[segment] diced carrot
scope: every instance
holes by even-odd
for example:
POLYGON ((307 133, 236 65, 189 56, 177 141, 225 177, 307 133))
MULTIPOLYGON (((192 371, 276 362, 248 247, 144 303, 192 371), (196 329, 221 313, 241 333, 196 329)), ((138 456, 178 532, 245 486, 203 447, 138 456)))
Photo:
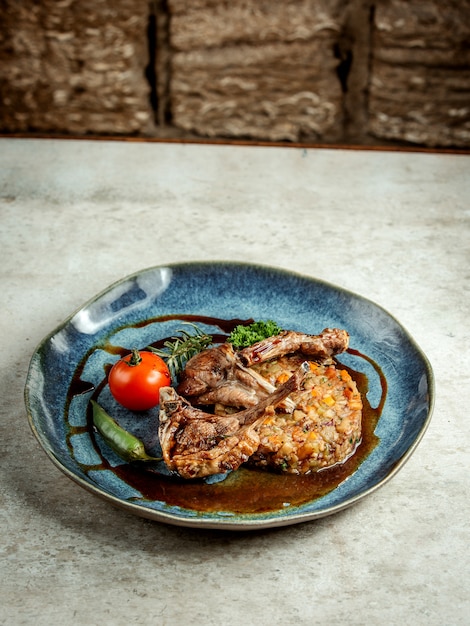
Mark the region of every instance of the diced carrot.
POLYGON ((358 410, 362 409, 362 402, 359 400, 355 399, 355 400, 349 403, 349 408, 352 410, 358 410))
POLYGON ((330 366, 326 369, 325 374, 329 379, 336 377, 336 370, 333 366, 330 366))
POLYGON ((299 460, 303 460, 309 456, 310 455, 311 455, 314 449, 311 443, 306 443, 298 449, 297 454, 299 460))

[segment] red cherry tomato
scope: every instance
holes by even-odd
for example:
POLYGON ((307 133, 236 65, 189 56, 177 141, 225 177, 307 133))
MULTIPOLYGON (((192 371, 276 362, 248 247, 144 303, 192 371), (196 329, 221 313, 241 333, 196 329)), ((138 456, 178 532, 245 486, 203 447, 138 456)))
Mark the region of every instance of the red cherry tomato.
POLYGON ((111 369, 108 378, 108 382, 111 393, 117 402, 129 410, 142 411, 152 408, 159 404, 159 394, 160 388, 171 384, 171 378, 168 367, 159 356, 151 352, 133 350, 133 352, 116 362, 111 369))

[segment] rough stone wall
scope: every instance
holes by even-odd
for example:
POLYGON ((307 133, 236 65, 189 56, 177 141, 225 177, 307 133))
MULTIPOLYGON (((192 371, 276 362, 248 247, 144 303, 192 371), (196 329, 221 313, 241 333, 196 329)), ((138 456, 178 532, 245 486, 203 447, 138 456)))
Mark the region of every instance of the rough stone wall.
POLYGON ((148 58, 146 33, 148 16, 148 4, 125 0, 80 0, 43 0, 38 3, 31 0, 2 0, 0 20, 2 25, 0 36, 0 129, 12 131, 42 131, 47 132, 132 134, 145 132, 153 123, 153 116, 148 95, 149 89, 144 73, 148 58))
POLYGON ((320 3, 316 0, 294 0, 288 3, 276 3, 247 0, 217 2, 200 0, 189 10, 183 0, 169 0, 168 6, 171 13, 170 41, 175 52, 171 58, 170 95, 174 125, 209 137, 220 136, 259 138, 271 140, 294 140, 307 139, 340 140, 342 136, 342 89, 336 74, 337 60, 333 54, 342 28, 342 12, 337 9, 345 2, 320 3))
POLYGON ((241 138, 251 140, 370 144, 407 143, 425 146, 470 148, 470 0, 293 0, 285 3, 260 0, 81 0, 0 0, 0 133, 46 133, 166 137, 241 138))
POLYGON ((372 50, 369 108, 369 131, 378 138, 401 140, 432 146, 470 146, 470 3, 466 0, 429 1, 415 0, 392 0, 377 4, 375 11, 372 50))

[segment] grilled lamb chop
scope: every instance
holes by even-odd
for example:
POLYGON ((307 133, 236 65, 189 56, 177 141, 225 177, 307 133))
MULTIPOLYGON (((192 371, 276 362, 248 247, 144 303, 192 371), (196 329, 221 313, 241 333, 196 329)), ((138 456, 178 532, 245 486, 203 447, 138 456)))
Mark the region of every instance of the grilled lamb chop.
MULTIPOLYGON (((279 335, 264 340, 236 353, 231 345, 227 343, 203 351, 191 358, 186 365, 177 388, 178 393, 190 399, 193 404, 208 405, 219 403, 228 406, 249 408, 256 405, 259 401, 275 390, 274 386, 256 372, 248 367, 254 363, 260 363, 285 354, 299 351, 314 358, 324 359, 344 351, 348 346, 349 336, 346 331, 335 329, 325 329, 320 335, 315 336, 289 331, 285 331, 279 335)), ((288 399, 280 405, 290 411, 294 409, 293 402, 288 399)))
POLYGON ((308 364, 303 363, 285 383, 259 402, 256 406, 228 416, 218 416, 204 412, 192 406, 171 387, 165 387, 160 390, 160 416, 159 437, 165 463, 169 469, 177 472, 184 478, 197 478, 235 470, 251 456, 258 449, 260 442, 257 430, 268 414, 274 414, 274 407, 292 392, 298 390, 309 369, 308 364))
POLYGON ((249 347, 242 350, 238 353, 238 357, 245 366, 261 363, 291 353, 299 352, 314 358, 323 360, 345 351, 349 344, 349 334, 344 330, 326 328, 318 335, 309 335, 293 331, 284 331, 277 335, 258 342, 249 347))
POLYGON ((240 367, 234 351, 230 343, 226 343, 219 346, 202 351, 188 361, 181 377, 177 390, 179 394, 192 399, 196 404, 207 405, 219 402, 230 406, 245 407, 255 406, 259 401, 258 393, 260 386, 255 377, 240 367))

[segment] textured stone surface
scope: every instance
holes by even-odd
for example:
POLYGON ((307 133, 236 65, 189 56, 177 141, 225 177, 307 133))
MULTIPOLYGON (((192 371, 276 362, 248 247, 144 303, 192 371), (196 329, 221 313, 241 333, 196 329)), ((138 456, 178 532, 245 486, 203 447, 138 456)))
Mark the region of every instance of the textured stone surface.
POLYGON ((341 29, 341 2, 327 4, 317 0, 305 0, 278 4, 246 0, 237 3, 200 1, 185 10, 185 4, 179 0, 170 0, 170 42, 175 51, 171 64, 170 98, 173 123, 178 127, 207 136, 245 137, 273 140, 297 140, 304 137, 338 139, 342 131, 342 90, 336 71, 338 61, 333 52, 341 29))
POLYGON ((258 0, 196 0, 188 4, 185 0, 167 0, 172 20, 171 43, 175 49, 189 51, 201 48, 211 48, 243 43, 250 43, 254 45, 270 42, 281 42, 304 41, 313 39, 320 33, 328 30, 338 32, 340 24, 341 14, 351 0, 335 0, 328 2, 321 0, 294 0, 288 3, 276 3, 258 0))
POLYGON ((432 146, 470 146, 470 2, 466 0, 456 0, 444 3, 439 0, 392 0, 376 4, 370 85, 369 114, 369 131, 379 138, 401 140, 432 146))
POLYGON ((285 3, 262 0, 155 0, 148 3, 129 0, 57 0, 1 0, 0 9, 0 132, 131 135, 169 138, 202 137, 284 141, 368 144, 410 143, 425 146, 470 148, 470 0, 294 0, 285 3))
POLYGON ((148 126, 153 117, 148 96, 149 88, 144 73, 147 62, 147 42, 146 35, 148 6, 144 3, 136 3, 131 0, 118 0, 113 3, 102 1, 45 0, 41 2, 5 0, 1 8, 2 29, 0 37, 0 96, 2 103, 0 127, 12 131, 52 131, 74 133, 96 133, 129 134, 143 132, 148 126))

